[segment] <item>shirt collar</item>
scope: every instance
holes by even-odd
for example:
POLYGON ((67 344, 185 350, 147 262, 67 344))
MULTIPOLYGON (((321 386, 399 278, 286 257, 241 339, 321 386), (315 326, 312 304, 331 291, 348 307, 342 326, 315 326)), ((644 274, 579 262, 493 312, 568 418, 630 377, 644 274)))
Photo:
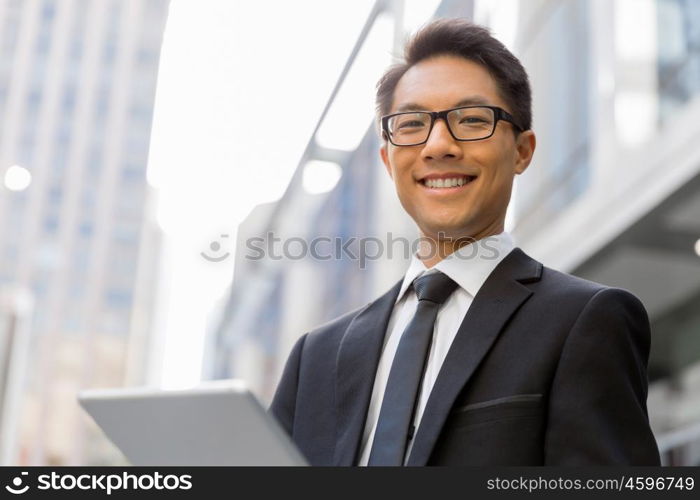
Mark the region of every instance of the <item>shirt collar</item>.
POLYGON ((415 253, 405 274, 396 302, 400 301, 414 280, 421 275, 441 271, 452 279, 462 288, 474 297, 493 270, 510 252, 515 246, 512 236, 506 231, 499 234, 486 237, 466 245, 451 254, 431 268, 427 268, 415 253))

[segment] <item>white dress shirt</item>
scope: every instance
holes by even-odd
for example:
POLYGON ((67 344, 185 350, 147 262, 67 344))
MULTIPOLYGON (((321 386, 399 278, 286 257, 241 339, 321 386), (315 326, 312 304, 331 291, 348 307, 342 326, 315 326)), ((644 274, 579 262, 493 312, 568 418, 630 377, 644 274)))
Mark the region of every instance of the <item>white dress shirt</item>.
MULTIPOLYGON (((490 274, 501 261, 514 247, 514 243, 509 233, 503 232, 482 239, 464 246, 429 269, 425 265, 415 254, 402 282, 388 325, 381 357, 378 365, 361 444, 359 465, 367 465, 378 421, 381 405, 394 357, 402 334, 415 314, 418 300, 411 284, 418 277, 424 274, 440 271, 456 282, 459 286, 439 309, 413 424, 417 430, 430 394, 444 360, 462 322, 475 296, 490 274)), ((408 444, 404 462, 408 459, 413 443, 412 439, 408 444)))

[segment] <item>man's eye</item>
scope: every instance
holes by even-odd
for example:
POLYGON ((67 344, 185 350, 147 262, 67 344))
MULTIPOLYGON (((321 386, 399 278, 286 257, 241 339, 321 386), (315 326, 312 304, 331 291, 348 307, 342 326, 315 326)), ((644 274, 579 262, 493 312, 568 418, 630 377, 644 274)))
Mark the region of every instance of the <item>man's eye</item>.
POLYGON ((468 117, 464 117, 460 120, 460 124, 476 124, 487 123, 487 120, 484 119, 480 117, 474 116, 466 116, 468 117))
POLYGON ((399 129, 410 128, 415 128, 424 127, 425 123, 421 121, 415 120, 411 121, 408 121, 400 123, 397 128, 399 129))

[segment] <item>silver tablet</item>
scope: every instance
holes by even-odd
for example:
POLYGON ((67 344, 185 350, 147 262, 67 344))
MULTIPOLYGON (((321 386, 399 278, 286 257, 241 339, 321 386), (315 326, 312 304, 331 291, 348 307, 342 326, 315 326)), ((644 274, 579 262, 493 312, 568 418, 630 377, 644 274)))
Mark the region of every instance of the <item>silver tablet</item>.
POLYGON ((167 390, 148 388, 131 388, 81 391, 78 395, 79 402, 109 438, 133 465, 148 466, 260 465, 264 466, 307 465, 306 461, 276 420, 259 402, 240 379, 208 382, 192 389, 180 390, 167 390))

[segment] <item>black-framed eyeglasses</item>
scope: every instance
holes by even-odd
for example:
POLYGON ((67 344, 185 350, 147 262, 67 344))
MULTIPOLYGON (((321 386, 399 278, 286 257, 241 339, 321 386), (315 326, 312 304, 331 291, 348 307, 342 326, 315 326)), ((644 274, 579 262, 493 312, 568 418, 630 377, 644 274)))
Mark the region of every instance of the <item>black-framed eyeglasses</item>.
POLYGON ((481 106, 465 106, 436 112, 422 111, 413 111, 397 113, 386 115, 381 118, 382 130, 390 142, 396 146, 411 146, 423 144, 428 140, 436 119, 441 118, 445 121, 447 128, 454 139, 460 141, 473 141, 487 139, 493 135, 499 120, 508 121, 519 132, 524 131, 517 123, 514 117, 500 107, 479 105, 481 106))

